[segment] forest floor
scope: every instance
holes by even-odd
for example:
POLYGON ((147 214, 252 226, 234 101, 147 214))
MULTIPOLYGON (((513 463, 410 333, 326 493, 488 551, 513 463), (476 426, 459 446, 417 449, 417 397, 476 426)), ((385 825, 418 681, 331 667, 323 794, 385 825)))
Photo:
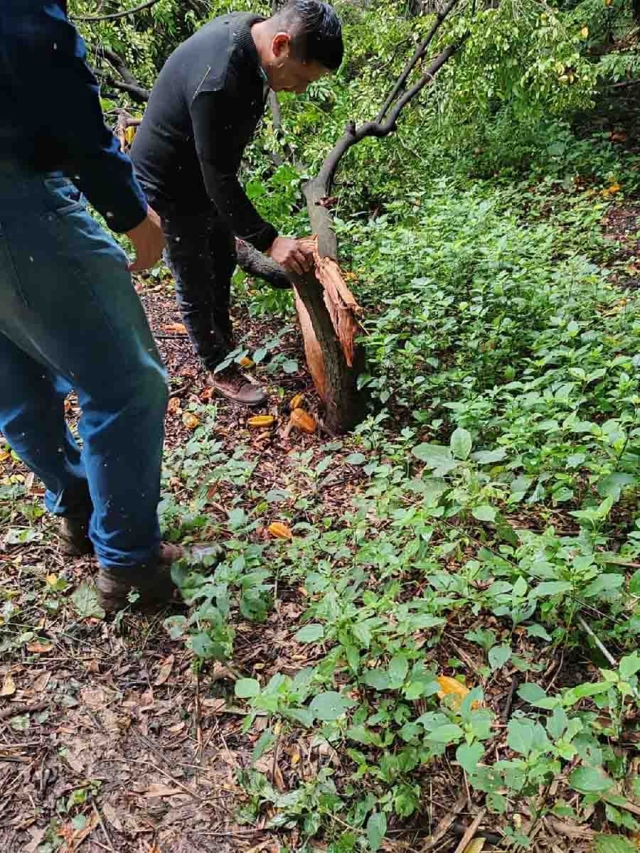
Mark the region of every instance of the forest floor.
MULTIPOLYGON (((169 611, 147 615, 127 612, 113 620, 100 617, 89 585, 97 566, 91 558, 65 559, 58 549, 54 523, 40 512, 41 487, 7 451, 0 454, 0 478, 7 491, 0 549, 3 659, 0 669, 0 848, 8 853, 50 853, 54 852, 187 853, 246 851, 269 853, 301 849, 302 837, 294 822, 278 830, 267 827, 275 811, 266 807, 254 822, 238 821, 238 809, 249 801, 242 778, 253 765, 283 795, 329 767, 337 778, 352 773, 353 765, 343 752, 310 731, 286 730, 256 762, 253 750, 268 722, 260 713, 248 733, 243 729, 248 713, 245 703, 234 699, 233 683, 241 676, 267 681, 277 673, 292 675, 321 658, 318 647, 294 640, 308 603, 308 590, 294 577, 277 582, 265 622, 236 619, 232 662, 194 667, 194 656, 181 639, 173 640, 162 625, 169 611)), ((331 452, 336 474, 313 491, 328 527, 339 524, 367 483, 360 466, 350 461, 358 445, 348 439, 338 442, 321 431, 313 437, 286 428, 288 402, 296 393, 305 393, 309 410, 317 411, 317 402, 305 369, 297 332, 240 315, 235 322, 250 329, 248 347, 253 350, 270 338, 281 336, 277 351, 301 366, 289 374, 260 372, 261 381, 272 382, 269 402, 261 411, 277 417, 275 429, 255 432, 246 426, 250 413, 223 401, 212 401, 188 339, 181 334, 177 310, 166 282, 148 279, 139 288, 171 378, 172 401, 167 419, 168 457, 194 439, 184 420, 184 412, 211 413, 210 436, 203 438, 204 466, 221 454, 251 465, 250 480, 264 495, 295 490, 303 453, 305 471, 311 470, 331 452)), ((420 817, 391 824, 382 848, 389 853, 468 850, 470 824, 487 851, 501 848, 505 838, 498 819, 486 813, 465 784, 463 775, 448 755, 430 767, 424 779, 420 817)), ((543 648, 522 631, 514 639, 520 656, 537 659, 537 680, 548 692, 598 676, 586 649, 543 648)), ((529 826, 539 851, 587 853, 598 826, 548 816, 529 826)), ((445 633, 434 655, 444 668, 452 658, 462 662, 475 681, 483 665, 477 651, 463 637, 480 620, 470 613, 445 633)), ((518 672, 506 667, 483 678, 486 704, 495 712, 497 733, 503 732, 518 700, 518 672)), ((256 505, 255 493, 226 479, 210 492, 206 512, 212 524, 190 535, 210 540, 240 496, 251 513, 256 505)), ((606 230, 630 260, 640 255, 637 239, 638 207, 628 206, 609 218, 606 230)), ((195 494, 172 469, 165 480, 165 499, 186 507, 195 494)), ((268 506, 251 535, 256 543, 268 541, 267 522, 279 519, 268 506)), ((500 736, 492 742, 496 759, 507 752, 500 736)), ((498 619, 487 617, 482 626, 499 632, 498 619)), ((625 279, 626 287, 638 287, 640 272, 625 279)), ((310 848, 321 852, 329 847, 319 840, 310 848)), ((71 401, 68 415, 78 415, 71 401)), ((340 812, 330 818, 340 825, 340 812)))

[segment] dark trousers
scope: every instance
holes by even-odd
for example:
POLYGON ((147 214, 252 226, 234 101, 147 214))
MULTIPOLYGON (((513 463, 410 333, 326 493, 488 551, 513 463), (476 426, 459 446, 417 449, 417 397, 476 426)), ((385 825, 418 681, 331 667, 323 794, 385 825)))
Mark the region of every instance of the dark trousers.
POLYGON ((163 225, 167 242, 165 259, 175 279, 176 297, 183 321, 195 349, 207 370, 214 370, 234 347, 232 325, 229 313, 231 280, 236 264, 235 238, 228 226, 214 208, 207 212, 195 215, 170 212, 163 216, 163 225))

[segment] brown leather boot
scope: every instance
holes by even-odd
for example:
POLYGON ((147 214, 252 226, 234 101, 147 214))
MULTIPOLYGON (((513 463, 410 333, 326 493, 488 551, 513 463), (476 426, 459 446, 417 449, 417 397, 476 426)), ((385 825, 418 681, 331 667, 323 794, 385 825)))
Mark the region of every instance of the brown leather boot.
POLYGON ((67 556, 82 556, 92 554, 94 550, 93 544, 90 539, 88 534, 89 526, 89 516, 82 517, 63 517, 58 532, 61 553, 67 556))
POLYGON ((129 569, 119 569, 100 568, 96 583, 100 604, 107 613, 129 606, 129 594, 134 590, 139 596, 135 604, 142 607, 170 602, 173 598, 176 588, 171 578, 171 565, 184 556, 185 552, 181 546, 166 544, 162 544, 157 558, 148 564, 129 569))
POLYGON ((249 381, 235 364, 230 366, 216 373, 210 373, 207 380, 208 384, 218 392, 227 398, 239 404, 251 407, 261 405, 266 401, 267 397, 263 390, 249 381))

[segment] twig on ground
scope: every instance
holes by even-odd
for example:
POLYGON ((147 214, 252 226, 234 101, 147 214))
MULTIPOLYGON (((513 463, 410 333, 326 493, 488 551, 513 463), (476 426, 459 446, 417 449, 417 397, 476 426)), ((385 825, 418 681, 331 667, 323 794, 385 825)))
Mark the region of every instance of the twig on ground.
POLYGON ((473 838, 483 819, 486 813, 486 809, 482 809, 468 828, 459 843, 454 852, 455 853, 462 853, 473 838))
POLYGON ((94 800, 92 798, 91 804, 104 836, 107 842, 109 849, 115 853, 116 852, 103 820, 101 814, 96 805, 94 800))
POLYGON ((594 632, 582 616, 578 615, 577 620, 581 626, 592 639, 609 663, 616 668, 618 667, 618 662, 608 650, 594 632))
POLYGON ((436 849, 453 824, 458 814, 465 808, 467 801, 466 792, 457 801, 449 813, 443 817, 436 828, 435 832, 428 838, 420 849, 420 853, 429 853, 429 851, 436 849))
POLYGON ((502 721, 506 723, 509 718, 513 701, 514 693, 518 683, 517 675, 513 674, 511 684, 504 707, 501 716, 502 721))

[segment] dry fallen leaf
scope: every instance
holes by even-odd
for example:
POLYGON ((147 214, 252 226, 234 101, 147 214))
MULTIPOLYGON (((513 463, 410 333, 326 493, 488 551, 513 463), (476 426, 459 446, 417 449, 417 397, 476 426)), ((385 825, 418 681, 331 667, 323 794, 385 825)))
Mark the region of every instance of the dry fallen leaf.
POLYGON ((155 686, 160 686, 166 683, 171 674, 175 661, 175 657, 172 653, 161 663, 158 675, 154 683, 155 686))
POLYGON ((160 797, 168 797, 178 795, 184 793, 182 789, 170 786, 163 783, 151 783, 145 791, 144 796, 149 798, 160 797))
POLYGON ((104 816, 113 827, 118 831, 123 831, 123 826, 118 816, 116 808, 108 801, 102 804, 102 812, 104 816))
POLYGON ((162 326, 162 329, 164 332, 176 334, 187 334, 187 330, 184 324, 180 323, 173 323, 162 326))
POLYGON ((249 369, 255 366, 255 364, 252 359, 251 359, 247 357, 243 357, 240 361, 240 366, 246 369, 249 369))
POLYGON ((0 697, 8 697, 14 695, 16 691, 16 686, 13 678, 10 672, 5 676, 2 687, 0 690, 0 697))
POLYGON ((469 843, 465 848, 464 853, 482 853, 485 847, 486 842, 486 838, 476 838, 469 843))

